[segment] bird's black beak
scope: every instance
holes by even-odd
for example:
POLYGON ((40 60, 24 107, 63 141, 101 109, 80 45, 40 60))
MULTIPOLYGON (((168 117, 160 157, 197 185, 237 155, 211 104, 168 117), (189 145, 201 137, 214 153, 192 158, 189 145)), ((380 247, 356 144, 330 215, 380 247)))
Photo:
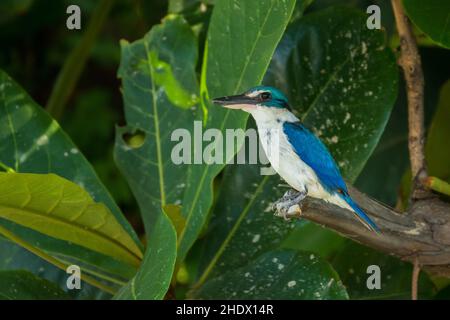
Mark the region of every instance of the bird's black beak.
POLYGON ((229 96, 227 96, 211 99, 214 103, 222 105, 224 107, 234 109, 238 109, 249 108, 253 107, 256 103, 255 99, 254 99, 243 94, 239 95, 229 96))

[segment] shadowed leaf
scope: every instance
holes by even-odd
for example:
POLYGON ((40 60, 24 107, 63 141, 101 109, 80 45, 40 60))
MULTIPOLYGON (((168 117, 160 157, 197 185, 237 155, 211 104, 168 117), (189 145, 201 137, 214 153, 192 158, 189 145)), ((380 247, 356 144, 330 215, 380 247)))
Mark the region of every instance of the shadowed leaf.
POLYGON ((321 299, 348 299, 347 293, 338 276, 328 263, 312 254, 290 250, 267 251, 257 259, 240 268, 222 274, 208 281, 197 291, 193 291, 193 297, 203 299, 273 299, 278 300, 287 299, 291 300, 300 299, 316 300, 321 299))
MULTIPOLYGON (((345 246, 338 251, 331 263, 339 274, 344 285, 348 288, 348 292, 351 299, 411 299, 411 287, 412 265, 369 248, 358 244, 354 242, 348 241, 345 246), (377 275, 374 271, 367 272, 369 266, 379 267, 380 273, 380 289, 368 289, 367 282, 373 284, 377 275)), ((419 290, 419 298, 429 298, 433 295, 434 291, 433 285, 426 273, 422 272, 418 286, 419 290)))
POLYGON ((432 40, 443 47, 450 48, 450 1, 434 0, 428 0, 424 1, 420 0, 403 0, 403 3, 406 13, 416 26, 429 36, 432 40))
POLYGON ((14 271, 0 271, 0 300, 54 300, 67 299, 70 297, 56 285, 44 279, 38 277, 29 272, 21 270, 16 270, 14 271))
MULTIPOLYGON (((218 129, 225 137, 225 129, 245 128, 248 115, 242 112, 231 111, 211 104, 208 99, 220 96, 236 94, 260 83, 266 70, 276 46, 279 41, 290 18, 296 1, 290 0, 231 0, 217 2, 214 8, 209 27, 204 59, 202 69, 201 93, 205 124, 205 129, 210 128, 218 129), (233 34, 232 42, 229 34, 233 34)), ((213 200, 213 192, 212 188, 213 180, 222 169, 230 156, 223 154, 220 164, 212 161, 207 154, 203 165, 197 165, 190 168, 186 189, 182 204, 183 208, 182 212, 186 219, 186 226, 178 239, 179 247, 178 261, 182 261, 198 236, 205 222, 213 200)), ((194 153, 203 152, 199 147, 194 147, 194 153)), ((219 142, 213 139, 212 144, 217 146, 219 142)))

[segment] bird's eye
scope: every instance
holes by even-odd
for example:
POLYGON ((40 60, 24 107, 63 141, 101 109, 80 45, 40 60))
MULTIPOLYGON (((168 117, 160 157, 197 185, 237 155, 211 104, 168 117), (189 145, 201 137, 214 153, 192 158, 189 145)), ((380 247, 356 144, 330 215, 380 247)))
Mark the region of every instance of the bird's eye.
POLYGON ((271 93, 269 92, 262 92, 260 95, 261 99, 263 100, 267 100, 271 99, 271 93))

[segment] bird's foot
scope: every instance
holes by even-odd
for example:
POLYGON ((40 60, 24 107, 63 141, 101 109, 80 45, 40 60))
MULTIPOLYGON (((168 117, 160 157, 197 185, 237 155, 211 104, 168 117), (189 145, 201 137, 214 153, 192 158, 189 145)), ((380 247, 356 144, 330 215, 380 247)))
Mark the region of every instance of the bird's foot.
POLYGON ((290 220, 290 218, 295 217, 300 217, 302 212, 301 208, 299 203, 306 197, 307 191, 300 192, 291 189, 286 192, 283 197, 275 202, 272 206, 272 208, 275 212, 275 216, 282 217, 286 220, 290 220))

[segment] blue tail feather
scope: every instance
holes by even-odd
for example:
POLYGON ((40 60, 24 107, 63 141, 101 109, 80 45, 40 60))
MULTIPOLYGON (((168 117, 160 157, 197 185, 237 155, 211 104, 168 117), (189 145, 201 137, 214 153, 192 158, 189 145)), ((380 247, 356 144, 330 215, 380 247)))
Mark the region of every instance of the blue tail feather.
POLYGON ((355 212, 359 219, 369 228, 374 231, 378 233, 380 233, 380 229, 378 227, 367 215, 353 200, 348 194, 343 194, 345 195, 341 195, 342 197, 350 206, 355 212))

